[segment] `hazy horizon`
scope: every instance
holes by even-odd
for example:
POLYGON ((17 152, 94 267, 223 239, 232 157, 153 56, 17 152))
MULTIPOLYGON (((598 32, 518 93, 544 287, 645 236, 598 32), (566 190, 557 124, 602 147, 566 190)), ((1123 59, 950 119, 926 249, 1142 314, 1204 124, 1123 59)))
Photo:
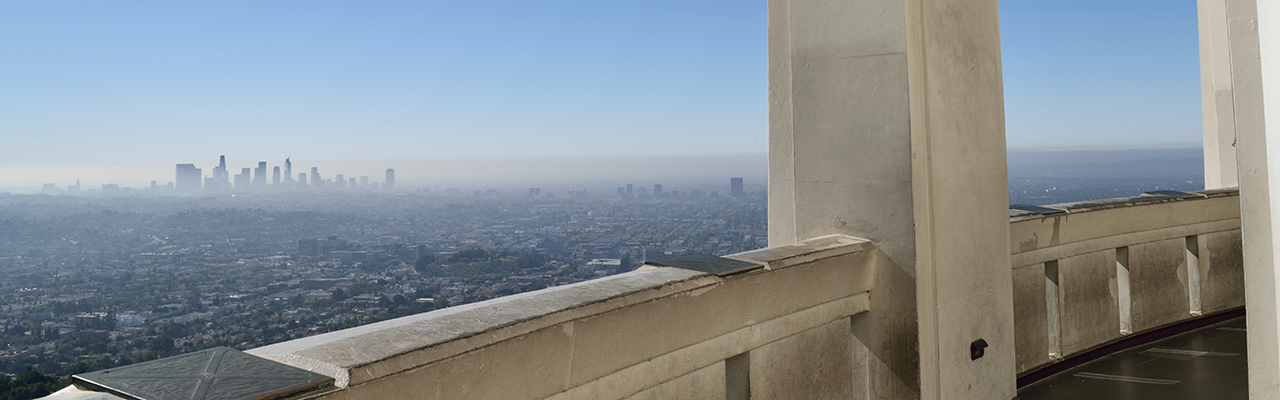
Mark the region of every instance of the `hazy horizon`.
MULTIPOLYGON (((749 184, 763 184, 768 178, 767 153, 689 156, 640 156, 482 159, 462 160, 364 162, 310 162, 296 157, 292 159, 294 176, 317 166, 323 178, 330 179, 341 173, 346 178, 369 177, 370 182, 383 182, 386 168, 396 169, 397 185, 405 188, 559 186, 580 184, 629 183, 640 185, 667 182, 716 182, 733 177, 745 177, 749 184)), ((146 188, 153 179, 161 186, 174 180, 175 166, 170 164, 135 164, 131 165, 0 167, 0 191, 21 194, 38 192, 43 184, 52 183, 61 189, 80 180, 83 190, 99 188, 104 183, 139 189, 146 188)), ((1150 160, 1194 160, 1202 163, 1202 147, 1169 145, 1161 147, 1131 147, 1009 148, 1008 153, 1010 176, 1020 176, 1047 166, 1101 164, 1150 160)), ((229 153, 228 169, 234 175, 244 167, 256 167, 258 160, 241 162, 229 153)), ((205 162, 191 161, 208 177, 217 163, 217 155, 212 155, 205 162)), ((268 169, 284 165, 282 159, 268 161, 268 169)))

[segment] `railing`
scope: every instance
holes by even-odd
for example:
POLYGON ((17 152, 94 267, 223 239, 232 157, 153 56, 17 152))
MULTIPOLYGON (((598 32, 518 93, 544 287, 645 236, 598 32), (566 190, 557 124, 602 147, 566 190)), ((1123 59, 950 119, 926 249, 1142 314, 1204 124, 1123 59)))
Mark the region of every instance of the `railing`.
POLYGON ((1017 370, 1021 375, 1129 336, 1210 314, 1244 307, 1244 296, 1239 197, 1235 189, 1189 193, 1157 192, 1133 198, 1104 200, 1011 210, 1010 232, 1013 273, 1017 370))
MULTIPOLYGON (((766 266, 750 272, 724 276, 678 268, 647 268, 596 280, 509 296, 256 348, 247 352, 336 378, 335 389, 312 397, 339 398, 665 399, 670 398, 912 398, 915 322, 904 320, 914 302, 913 282, 869 241, 843 236, 831 236, 727 257, 766 266)), ((1017 373, 1026 374, 1134 334, 1244 306, 1238 194, 1229 190, 1192 193, 1164 192, 1132 198, 1010 209, 1017 373)), ((59 398, 79 398, 72 387, 59 398)))

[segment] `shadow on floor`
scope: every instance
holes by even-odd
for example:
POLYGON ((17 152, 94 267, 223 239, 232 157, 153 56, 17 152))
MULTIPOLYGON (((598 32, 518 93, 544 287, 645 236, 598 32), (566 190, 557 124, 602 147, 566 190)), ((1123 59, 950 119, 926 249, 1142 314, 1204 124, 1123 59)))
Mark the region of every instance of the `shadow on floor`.
POLYGON ((1019 400, 1079 399, 1096 400, 1131 399, 1181 400, 1186 399, 1248 399, 1245 317, 1241 317, 1109 355, 1019 389, 1019 400))

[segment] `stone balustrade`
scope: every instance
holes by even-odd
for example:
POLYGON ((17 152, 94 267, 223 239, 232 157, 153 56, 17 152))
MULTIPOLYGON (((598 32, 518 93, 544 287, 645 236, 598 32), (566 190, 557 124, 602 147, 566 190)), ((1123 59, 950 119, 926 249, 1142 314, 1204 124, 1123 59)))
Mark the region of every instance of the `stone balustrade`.
POLYGON ((1188 193, 1158 192, 1137 197, 1054 205, 1028 211, 1011 210, 1010 234, 1013 272, 1017 369, 1021 375, 1131 335, 1245 306, 1240 223, 1240 201, 1235 189, 1188 193))

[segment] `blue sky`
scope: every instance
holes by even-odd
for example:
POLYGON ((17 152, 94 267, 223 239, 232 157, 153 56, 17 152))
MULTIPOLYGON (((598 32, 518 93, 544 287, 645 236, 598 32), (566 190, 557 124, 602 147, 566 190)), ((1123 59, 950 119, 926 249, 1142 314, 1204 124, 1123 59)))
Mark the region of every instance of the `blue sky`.
MULTIPOLYGON (((5 2, 0 5, 0 141, 0 174, 58 166, 157 165, 192 162, 208 168, 220 153, 243 165, 293 154, 295 160, 355 163, 521 158, 630 157, 763 153, 767 151, 767 45, 765 1, 628 0, 624 1, 471 1, 387 2, 274 1, 178 2, 5 2)), ((1194 0, 1053 1, 1005 1, 1002 5, 1009 145, 1013 147, 1092 147, 1197 144, 1200 130, 1199 85, 1194 0)))

